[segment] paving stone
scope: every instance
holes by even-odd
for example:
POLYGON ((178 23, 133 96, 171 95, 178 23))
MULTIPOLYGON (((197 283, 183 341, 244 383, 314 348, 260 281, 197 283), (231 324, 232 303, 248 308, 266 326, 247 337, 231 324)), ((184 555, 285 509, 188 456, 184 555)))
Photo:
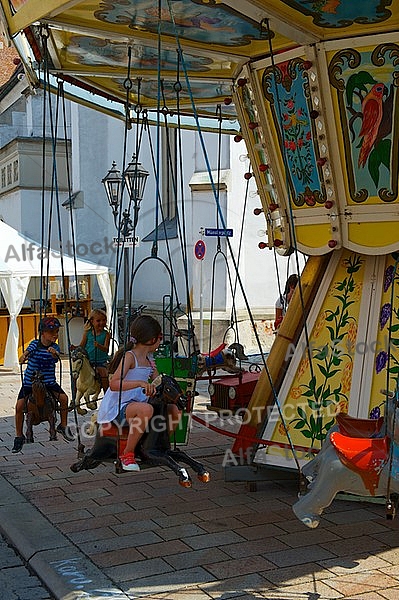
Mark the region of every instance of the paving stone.
POLYGON ((320 566, 328 569, 333 573, 337 575, 360 572, 361 571, 369 571, 377 569, 386 573, 386 569, 392 568, 397 570, 397 567, 392 567, 387 561, 382 559, 379 555, 366 555, 362 556, 358 554, 354 555, 326 560, 319 562, 320 566))
POLYGON ((390 587, 397 587, 397 580, 374 570, 367 572, 359 572, 337 578, 329 579, 328 583, 331 587, 345 596, 350 597, 368 592, 376 592, 380 589, 386 589, 390 587))
POLYGON ((237 598, 244 593, 249 595, 255 591, 260 594, 264 594, 264 596, 260 596, 266 598, 269 591, 274 589, 274 586, 258 573, 252 573, 245 575, 217 581, 213 583, 209 583, 201 586, 214 600, 218 600, 220 599, 227 600, 231 598, 237 598))
POLYGON ((366 552, 376 552, 387 548, 387 545, 383 542, 379 541, 378 534, 374 537, 368 536, 361 536, 361 537, 332 541, 327 544, 319 541, 320 545, 324 547, 334 554, 342 556, 351 555, 353 552, 353 548, 356 548, 356 553, 363 554, 366 552))
POLYGON ((278 586, 287 586, 300 585, 318 580, 324 580, 329 577, 334 577, 334 574, 322 568, 315 562, 300 564, 287 567, 281 567, 261 574, 269 581, 278 586))
POLYGON ((216 546, 220 545, 221 546, 232 543, 237 543, 244 540, 243 538, 234 532, 225 532, 221 533, 217 533, 205 535, 199 535, 192 537, 185 538, 182 540, 194 549, 199 549, 203 548, 216 546))
POLYGON ((139 551, 136 548, 131 547, 123 549, 123 553, 119 550, 101 552, 95 554, 91 554, 90 559, 100 568, 106 568, 119 565, 130 565, 131 563, 145 559, 145 556, 139 551))
POLYGON ((198 520, 189 513, 187 515, 187 520, 185 520, 186 515, 180 515, 181 518, 179 522, 179 516, 173 517, 166 517, 162 511, 156 508, 137 509, 133 508, 126 504, 125 509, 126 512, 118 511, 117 518, 121 523, 128 523, 134 521, 140 521, 150 519, 155 523, 161 527, 168 526, 168 522, 172 526, 181 522, 194 522, 198 520))
POLYGON ((368 520, 366 521, 359 521, 352 523, 348 523, 340 525, 336 525, 328 526, 323 528, 324 531, 329 531, 338 536, 346 539, 351 538, 358 537, 362 535, 371 535, 379 533, 383 533, 388 531, 384 521, 380 520, 368 520))
POLYGON ((397 600, 399 597, 399 586, 395 587, 394 587, 384 590, 379 590, 379 593, 381 597, 387 600, 397 600))
POLYGON ((200 536, 204 534, 204 530, 196 524, 192 523, 188 523, 173 527, 169 527, 165 529, 160 528, 156 531, 164 540, 181 539, 193 536, 200 536))
POLYGON ((120 524, 116 516, 108 514, 100 517, 93 517, 85 519, 75 520, 70 522, 62 523, 58 524, 58 527, 66 534, 74 532, 78 532, 86 530, 94 530, 101 527, 110 527, 111 525, 120 524))
MULTIPOLYGON (((227 530, 234 530, 244 528, 248 529, 247 525, 241 521, 238 517, 232 516, 220 516, 220 519, 214 519, 206 521, 202 521, 199 524, 202 530, 211 533, 227 530)), ((197 523, 199 520, 197 517, 197 523)))
POLYGON ((191 568, 197 566, 202 566, 212 573, 214 571, 206 565, 221 562, 224 569, 231 563, 230 557, 228 555, 218 548, 206 548, 206 549, 171 555, 167 554, 163 557, 175 570, 191 568))
POLYGON ((118 538, 117 534, 110 528, 105 527, 101 527, 96 529, 86 529, 82 531, 68 533, 67 536, 73 543, 77 544, 81 544, 87 541, 96 540, 109 540, 113 538, 118 538))
POLYGON ((80 546, 85 553, 89 556, 94 553, 120 549, 121 551, 126 548, 139 546, 149 544, 154 544, 163 540, 153 532, 143 532, 143 533, 127 536, 119 536, 114 538, 103 540, 93 540, 90 542, 81 543, 80 546))
POLYGON ((295 548, 313 544, 322 544, 325 546, 328 542, 328 549, 332 548, 330 542, 337 541, 341 541, 341 539, 335 534, 325 530, 316 528, 316 530, 312 530, 302 531, 299 536, 298 533, 293 533, 282 535, 277 535, 278 539, 288 546, 295 548))
POLYGON ((242 556, 251 556, 259 554, 261 555, 266 551, 268 552, 285 550, 288 548, 284 543, 277 539, 270 536, 267 540, 263 539, 254 540, 224 545, 222 550, 233 558, 238 558, 242 556))
MULTIPOLYGON (((195 585, 203 587, 205 583, 215 581, 212 575, 200 567, 190 569, 177 571, 172 571, 149 577, 144 577, 136 581, 121 583, 121 587, 127 594, 131 594, 134 597, 151 597, 154 595, 167 592, 170 600, 174 599, 175 590, 179 590, 183 587, 191 587, 195 585)), ((210 593, 211 598, 213 597, 210 593)))
POLYGON ((236 530, 238 534, 248 540, 265 539, 265 538, 274 537, 279 538, 283 541, 282 531, 280 527, 272 523, 267 523, 251 527, 243 527, 236 530))
POLYGON ((396 548, 398 544, 398 539, 399 535, 398 531, 394 530, 393 531, 389 531, 375 534, 374 538, 379 541, 382 545, 393 547, 391 548, 396 548))
POLYGON ((218 579, 244 575, 252 573, 257 573, 267 571, 275 568, 275 565, 261 556, 244 557, 244 556, 239 559, 228 560, 222 563, 211 564, 203 563, 205 568, 213 574, 218 579))
POLYGON ((319 580, 312 581, 314 582, 303 584, 296 584, 292 586, 282 587, 276 589, 270 594, 265 594, 265 600, 338 600, 345 597, 324 582, 319 580))
POLYGON ((279 567, 286 567, 292 565, 302 564, 335 557, 332 553, 318 546, 305 546, 298 549, 293 549, 270 553, 268 552, 263 553, 263 556, 279 567))
POLYGON ((383 596, 379 593, 375 592, 367 592, 363 594, 357 594, 353 596, 352 595, 350 600, 382 600, 383 596))
POLYGON ((357 508, 354 502, 350 510, 344 510, 332 513, 325 512, 324 515, 328 522, 325 527, 330 527, 328 523, 344 524, 352 524, 358 522, 367 521, 378 518, 376 515, 366 509, 361 508, 357 508))
POLYGON ((186 557, 192 551, 185 543, 180 540, 170 540, 170 541, 153 544, 149 544, 142 546, 137 546, 137 550, 147 558, 164 557, 169 561, 169 557, 183 552, 186 557))

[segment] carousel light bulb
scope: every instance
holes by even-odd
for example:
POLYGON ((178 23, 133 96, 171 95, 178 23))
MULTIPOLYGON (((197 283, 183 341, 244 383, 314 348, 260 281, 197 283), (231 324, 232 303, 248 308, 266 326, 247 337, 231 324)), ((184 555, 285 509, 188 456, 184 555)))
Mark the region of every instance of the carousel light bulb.
POLYGON ((246 162, 249 158, 248 154, 243 154, 239 156, 239 160, 242 162, 246 162))

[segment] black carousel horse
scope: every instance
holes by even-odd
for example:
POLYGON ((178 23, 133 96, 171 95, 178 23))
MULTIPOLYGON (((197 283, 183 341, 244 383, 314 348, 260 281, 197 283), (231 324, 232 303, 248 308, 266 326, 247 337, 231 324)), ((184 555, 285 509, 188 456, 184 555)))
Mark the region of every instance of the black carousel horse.
POLYGON ((56 400, 53 394, 47 388, 44 382, 44 375, 39 371, 34 371, 32 379, 32 392, 27 396, 25 408, 26 416, 26 443, 34 443, 33 430, 33 426, 48 421, 49 425, 50 441, 57 439, 55 424, 56 420, 56 400))
MULTIPOLYGON (((149 401, 154 409, 154 413, 150 421, 148 429, 143 435, 135 450, 135 454, 143 466, 165 466, 171 469, 179 478, 179 483, 184 487, 191 487, 192 481, 187 469, 179 463, 185 464, 192 468, 201 482, 209 482, 210 474, 203 465, 178 448, 171 448, 170 436, 167 426, 167 404, 175 404, 181 410, 186 408, 187 397, 183 396, 182 390, 174 378, 166 375, 161 375, 159 384, 156 388, 156 394, 149 401)), ((117 424, 111 423, 98 426, 94 446, 83 455, 82 459, 70 466, 73 473, 86 469, 93 469, 106 459, 114 458, 117 473, 123 472, 118 455, 118 441, 127 436, 128 426, 122 428, 117 424), (121 431, 118 436, 118 426, 121 431)))

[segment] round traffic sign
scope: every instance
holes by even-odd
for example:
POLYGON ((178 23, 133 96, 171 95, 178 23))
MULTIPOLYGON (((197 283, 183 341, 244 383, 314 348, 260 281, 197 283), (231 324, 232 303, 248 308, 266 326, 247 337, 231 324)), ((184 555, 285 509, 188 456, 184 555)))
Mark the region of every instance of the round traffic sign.
POLYGON ((202 240, 198 240, 195 245, 194 250, 195 255, 198 260, 203 260, 205 256, 206 249, 205 242, 202 240))

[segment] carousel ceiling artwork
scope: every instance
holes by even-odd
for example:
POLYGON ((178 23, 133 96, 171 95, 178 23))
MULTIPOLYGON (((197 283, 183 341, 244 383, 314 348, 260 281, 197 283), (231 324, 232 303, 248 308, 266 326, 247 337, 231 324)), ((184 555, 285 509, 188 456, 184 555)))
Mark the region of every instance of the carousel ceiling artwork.
POLYGON ((214 130, 222 120, 223 130, 235 134, 236 140, 245 139, 268 230, 268 244, 285 254, 294 246, 308 255, 319 255, 341 247, 370 254, 382 254, 395 250, 399 244, 398 204, 398 103, 399 9, 392 0, 364 0, 360 3, 339 0, 71 0, 0 0, 3 35, 16 47, 32 86, 42 85, 44 59, 54 82, 63 81, 73 97, 105 111, 105 104, 123 115, 127 104, 134 119, 137 106, 155 120, 162 111, 176 119, 176 112, 192 124, 207 123, 214 130))

